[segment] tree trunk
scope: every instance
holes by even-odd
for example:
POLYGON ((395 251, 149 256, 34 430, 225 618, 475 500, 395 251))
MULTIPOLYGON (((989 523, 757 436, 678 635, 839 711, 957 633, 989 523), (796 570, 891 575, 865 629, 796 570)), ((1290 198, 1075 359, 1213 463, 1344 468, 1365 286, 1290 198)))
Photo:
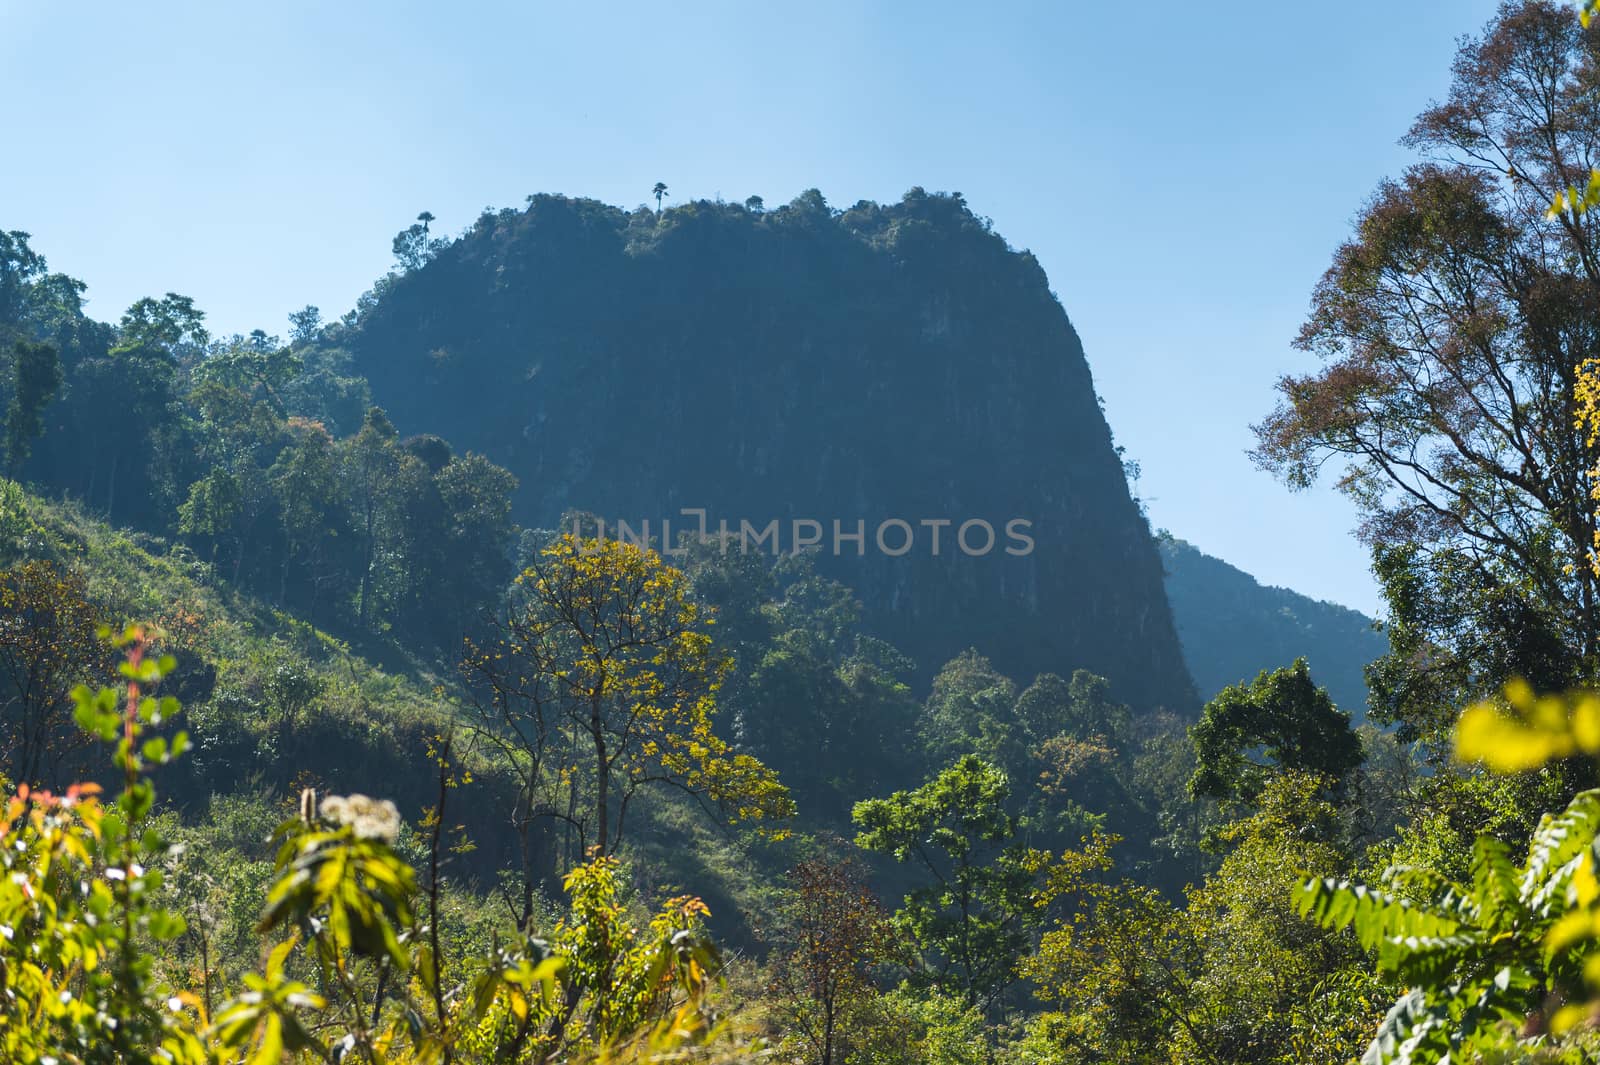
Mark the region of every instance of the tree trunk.
POLYGON ((607 759, 607 747, 603 727, 600 694, 591 696, 589 728, 595 749, 597 770, 596 791, 597 839, 598 853, 602 856, 609 854, 609 767, 607 759))

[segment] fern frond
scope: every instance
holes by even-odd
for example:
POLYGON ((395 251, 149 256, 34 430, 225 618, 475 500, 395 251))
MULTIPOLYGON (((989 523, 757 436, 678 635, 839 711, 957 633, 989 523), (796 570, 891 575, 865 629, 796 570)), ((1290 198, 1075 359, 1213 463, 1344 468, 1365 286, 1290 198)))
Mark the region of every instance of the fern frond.
POLYGON ((1384 891, 1334 878, 1311 878, 1303 885, 1295 901, 1298 912, 1327 928, 1352 927, 1364 948, 1373 949, 1387 939, 1451 936, 1462 930, 1462 923, 1454 913, 1429 903, 1403 899, 1384 891))
POLYGON ((1452 977, 1467 977, 1483 970, 1490 957, 1487 938, 1474 930, 1441 936, 1409 936, 1385 938, 1378 946, 1378 964, 1380 969, 1396 976, 1406 984, 1434 987, 1450 982, 1452 977))
POLYGON ((1524 911, 1519 887, 1518 872, 1510 859, 1508 847, 1496 838, 1480 835, 1475 842, 1469 868, 1474 887, 1473 898, 1477 911, 1477 923, 1485 927, 1502 928, 1511 925, 1524 911))
POLYGON ((1521 877, 1519 893, 1526 908, 1542 916, 1551 916, 1554 909, 1564 908, 1566 887, 1583 852, 1593 844, 1600 829, 1600 789, 1590 789, 1576 795, 1560 814, 1545 814, 1530 841, 1528 859, 1521 877))
POLYGON ((1449 1053, 1449 1019, 1447 1011, 1440 1004, 1430 1003, 1422 989, 1415 989, 1398 1000, 1385 1016, 1372 1042, 1360 1060, 1360 1065, 1401 1065, 1440 1060, 1435 1052, 1449 1053))

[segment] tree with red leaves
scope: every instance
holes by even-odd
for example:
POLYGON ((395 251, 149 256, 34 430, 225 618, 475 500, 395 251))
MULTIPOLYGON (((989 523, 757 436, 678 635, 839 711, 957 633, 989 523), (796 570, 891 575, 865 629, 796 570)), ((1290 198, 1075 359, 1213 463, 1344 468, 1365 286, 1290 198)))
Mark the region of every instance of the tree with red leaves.
POLYGON ((1574 388, 1580 363, 1600 348, 1600 214, 1549 210, 1558 191, 1585 181, 1600 155, 1600 31, 1581 26, 1570 9, 1546 0, 1525 0, 1504 5, 1482 37, 1462 42, 1448 98, 1423 112, 1405 140, 1424 160, 1378 188, 1313 294, 1312 310, 1296 344, 1325 361, 1320 372, 1280 380, 1280 405, 1257 429, 1256 460, 1294 487, 1308 486, 1327 467, 1358 505, 1389 604, 1394 652, 1373 674, 1375 716, 1408 723, 1418 736, 1444 726, 1428 712, 1495 689, 1514 670, 1546 689, 1593 680, 1600 655, 1600 578, 1589 564, 1595 531, 1593 453, 1575 422, 1574 388))

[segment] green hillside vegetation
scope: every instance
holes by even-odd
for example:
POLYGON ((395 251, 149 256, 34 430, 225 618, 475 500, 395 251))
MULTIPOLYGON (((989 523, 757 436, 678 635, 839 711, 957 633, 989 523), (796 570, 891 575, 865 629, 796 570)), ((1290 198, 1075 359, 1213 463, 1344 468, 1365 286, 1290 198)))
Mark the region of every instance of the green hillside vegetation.
POLYGON ((1038 267, 951 193, 834 210, 814 191, 781 208, 711 203, 629 211, 552 195, 482 217, 454 241, 434 235, 427 211, 394 239, 397 266, 338 323, 297 311, 290 336, 211 337, 194 302, 176 293, 138 301, 114 323, 86 316, 83 283, 52 271, 21 230, 0 233, 0 1062, 28 1065, 539 1065, 611 1062, 854 1065, 1472 1065, 1593 1062, 1600 1053, 1600 317, 1599 27, 1546 0, 1515 0, 1460 48, 1448 97, 1424 110, 1406 141, 1421 159, 1368 200, 1318 286, 1298 344, 1321 363, 1280 381, 1253 457, 1294 489, 1337 469, 1384 592, 1387 645, 1366 670, 1368 722, 1352 721, 1355 668, 1377 653, 1357 616, 1270 589, 1168 537, 1174 605, 1209 698, 1197 709, 1162 586, 1158 549, 1129 491, 1077 339, 1038 267), (742 551, 694 536, 600 537, 600 522, 705 504, 756 518, 1034 513, 1039 553, 988 558, 742 551))

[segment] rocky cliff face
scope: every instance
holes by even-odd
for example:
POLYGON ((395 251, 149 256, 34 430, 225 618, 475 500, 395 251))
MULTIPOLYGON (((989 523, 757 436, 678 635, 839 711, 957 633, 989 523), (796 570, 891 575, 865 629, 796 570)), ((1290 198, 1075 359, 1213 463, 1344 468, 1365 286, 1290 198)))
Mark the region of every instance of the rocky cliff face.
POLYGON ((970 645, 1024 681, 1037 672, 1086 668, 1109 677, 1120 696, 1141 707, 1191 708, 1194 700, 1163 590, 1161 564, 1146 525, 1130 497, 1078 338, 1033 256, 1013 251, 958 198, 911 192, 900 204, 831 211, 816 192, 772 212, 701 202, 655 214, 559 197, 535 197, 526 211, 491 212, 424 266, 379 286, 343 338, 402 433, 434 432, 503 464, 520 477, 519 519, 548 528, 570 507, 659 536, 667 519, 675 535, 697 523, 682 510, 705 510, 709 530, 768 532, 775 519, 780 550, 820 535, 819 567, 859 592, 869 628, 913 656, 924 676, 970 645))

